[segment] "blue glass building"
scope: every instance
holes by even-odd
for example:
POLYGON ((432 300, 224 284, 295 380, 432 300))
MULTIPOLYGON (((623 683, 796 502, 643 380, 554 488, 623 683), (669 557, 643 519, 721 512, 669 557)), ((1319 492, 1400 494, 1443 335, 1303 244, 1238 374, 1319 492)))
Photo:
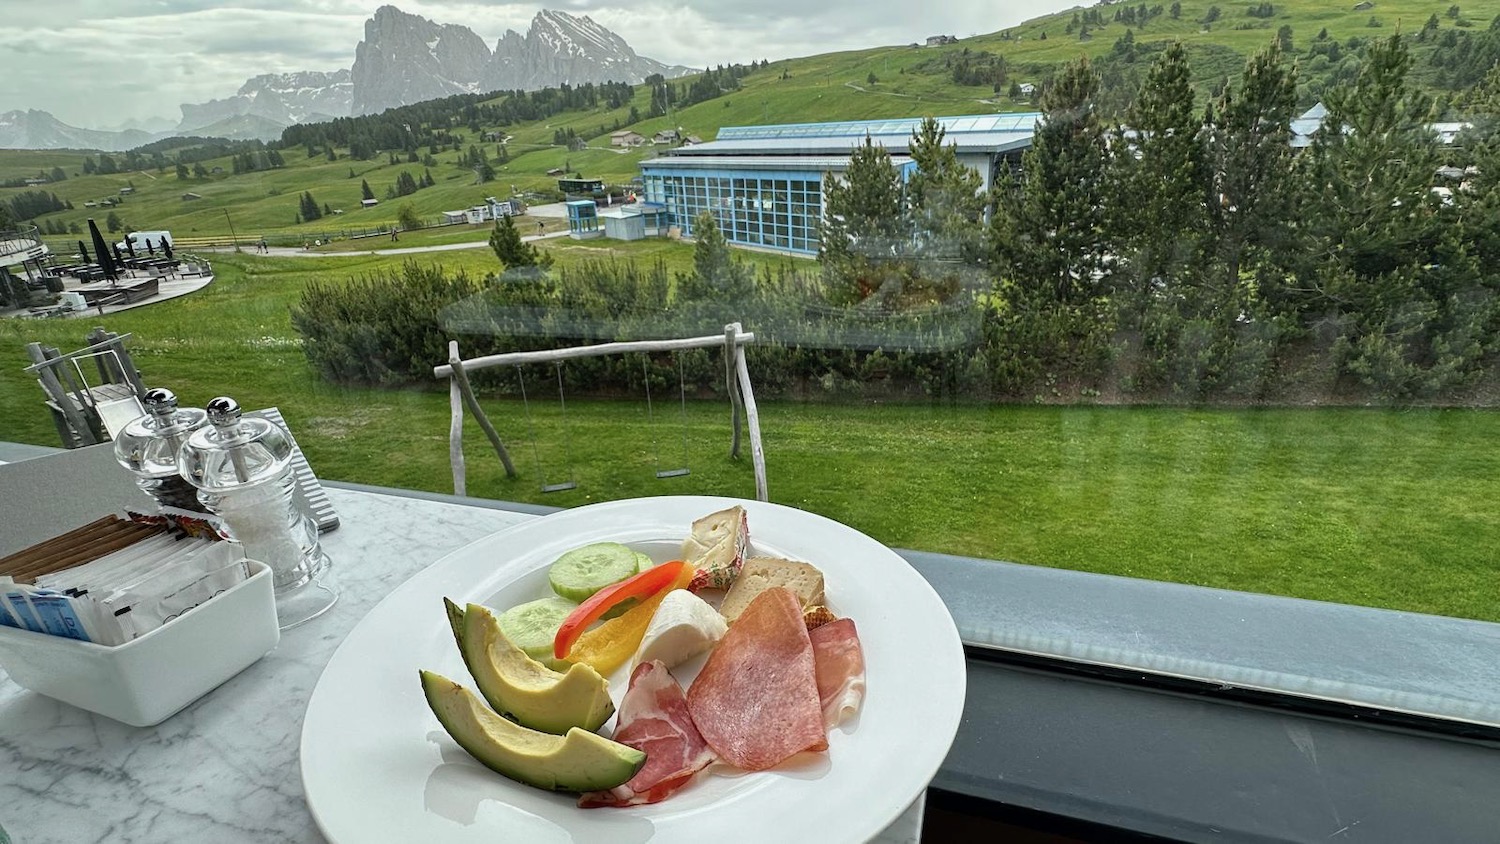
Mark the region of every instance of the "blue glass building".
MULTIPOLYGON (((694 219, 705 210, 713 214, 726 239, 735 244, 799 253, 815 253, 818 248, 817 225, 822 216, 823 179, 838 178, 848 168, 851 152, 868 137, 884 147, 905 178, 915 169, 907 147, 922 118, 721 128, 714 142, 681 147, 641 163, 646 201, 664 206, 669 224, 691 238, 694 219)), ((938 118, 946 133, 945 142, 956 146, 959 160, 980 174, 985 190, 1005 170, 1016 165, 1021 153, 1030 146, 1039 113, 1022 113, 938 118)))

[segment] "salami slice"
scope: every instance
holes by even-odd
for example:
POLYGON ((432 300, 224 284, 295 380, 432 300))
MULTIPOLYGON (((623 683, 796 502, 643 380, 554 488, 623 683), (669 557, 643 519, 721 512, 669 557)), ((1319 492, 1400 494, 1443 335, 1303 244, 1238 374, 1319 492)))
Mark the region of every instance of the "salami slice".
POLYGON ((814 651, 816 680, 825 727, 831 729, 858 711, 862 703, 865 690, 865 667, 860 643, 853 619, 844 618, 816 627, 809 634, 814 651))
POLYGON ((694 725, 681 687, 661 661, 653 660, 635 667, 620 707, 614 740, 647 753, 647 762, 628 782, 611 790, 586 793, 580 796, 578 805, 583 808, 638 805, 658 802, 686 785, 716 758, 694 725))
POLYGON ((749 604, 709 658, 687 694, 688 709, 701 734, 722 761, 751 772, 772 768, 802 750, 826 750, 827 743, 815 673, 813 646, 803 622, 800 603, 792 592, 777 586, 764 591, 749 604))

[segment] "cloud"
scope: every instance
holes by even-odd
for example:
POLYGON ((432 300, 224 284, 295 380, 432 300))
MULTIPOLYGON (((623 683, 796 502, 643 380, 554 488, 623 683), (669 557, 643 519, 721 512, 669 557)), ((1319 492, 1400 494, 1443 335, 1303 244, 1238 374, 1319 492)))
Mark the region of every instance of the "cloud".
MULTIPOLYGON (((7 66, 7 84, 0 89, 0 111, 33 108, 47 110, 70 124, 95 127, 148 117, 180 118, 177 104, 230 97, 247 79, 258 74, 348 67, 379 0, 50 0, 38 3, 6 3, 6 26, 0 29, 0 52, 18 58, 7 66)), ((773 59, 915 41, 939 33, 963 36, 996 30, 1070 4, 1064 0, 1017 0, 996 11, 994 5, 977 0, 916 4, 906 0, 826 0, 818 5, 796 0, 547 0, 546 7, 589 16, 620 34, 639 53, 667 63, 700 66, 764 58, 773 59)), ((395 0, 394 6, 439 22, 466 25, 492 45, 507 28, 523 32, 540 6, 472 0, 395 0)))

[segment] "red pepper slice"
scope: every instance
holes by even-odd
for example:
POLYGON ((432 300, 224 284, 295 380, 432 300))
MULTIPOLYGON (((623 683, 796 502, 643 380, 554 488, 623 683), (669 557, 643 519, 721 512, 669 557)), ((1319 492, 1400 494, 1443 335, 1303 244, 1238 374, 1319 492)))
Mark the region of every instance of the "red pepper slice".
POLYGON ((554 641, 554 657, 560 660, 565 659, 581 634, 591 625, 617 604, 632 598, 647 598, 673 583, 687 564, 683 561, 677 560, 652 567, 630 578, 600 590, 577 607, 560 625, 554 641))

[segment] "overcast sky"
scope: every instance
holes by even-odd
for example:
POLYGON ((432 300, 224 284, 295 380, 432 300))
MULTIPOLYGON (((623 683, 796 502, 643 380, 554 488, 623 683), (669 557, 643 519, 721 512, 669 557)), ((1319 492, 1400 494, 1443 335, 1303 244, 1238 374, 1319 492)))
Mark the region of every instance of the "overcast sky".
MULTIPOLYGON (((4 0, 4 26, 0 28, 0 55, 5 55, 0 110, 35 109, 49 111, 64 122, 88 128, 111 128, 135 118, 181 119, 179 103, 231 97, 246 79, 261 73, 348 68, 377 0, 4 0)), ((970 35, 995 31, 1043 13, 1077 4, 1075 0, 1013 0, 1003 3, 974 0, 822 0, 561 0, 545 7, 587 15, 621 35, 638 53, 670 64, 699 65, 764 58, 774 59, 911 41, 933 34, 970 35)), ((491 46, 508 27, 522 32, 541 5, 457 0, 403 0, 392 5, 439 22, 469 26, 491 46)))

